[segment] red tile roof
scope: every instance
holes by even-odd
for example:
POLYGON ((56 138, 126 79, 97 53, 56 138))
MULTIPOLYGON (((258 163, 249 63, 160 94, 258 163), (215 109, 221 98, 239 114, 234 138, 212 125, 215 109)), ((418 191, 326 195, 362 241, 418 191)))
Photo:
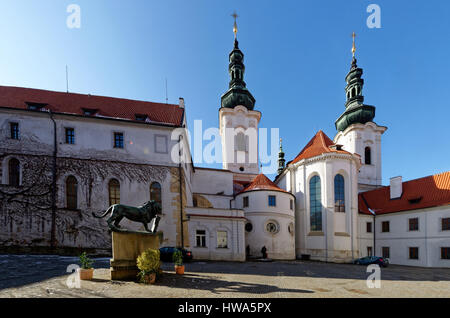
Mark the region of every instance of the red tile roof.
POLYGON ((390 186, 388 186, 365 192, 359 194, 359 212, 365 214, 371 214, 367 208, 371 208, 377 215, 426 208, 450 204, 450 171, 410 181, 403 182, 403 190, 401 198, 397 199, 390 199, 390 186))
POLYGON ((240 193, 257 190, 267 190, 284 192, 288 193, 288 192, 280 188, 263 174, 259 174, 248 186, 243 189, 240 193))
POLYGON ((337 150, 330 147, 335 145, 333 141, 321 130, 308 142, 308 143, 298 155, 291 161, 287 163, 289 164, 298 162, 304 159, 311 158, 320 155, 324 153, 329 153, 333 152, 336 153, 351 154, 344 150, 337 150))
POLYGON ((118 98, 62 92, 16 87, 0 86, 0 107, 5 107, 21 109, 27 109, 27 103, 33 103, 48 104, 44 107, 55 113, 63 113, 79 115, 84 115, 83 109, 90 109, 99 110, 94 116, 136 121, 135 115, 147 115, 150 123, 164 124, 178 126, 182 125, 184 109, 176 105, 133 100, 118 98))

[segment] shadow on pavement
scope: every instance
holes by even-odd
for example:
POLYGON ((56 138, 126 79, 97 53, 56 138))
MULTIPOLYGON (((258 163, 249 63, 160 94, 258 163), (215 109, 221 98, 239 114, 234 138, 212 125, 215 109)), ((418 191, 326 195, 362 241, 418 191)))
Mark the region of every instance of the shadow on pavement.
POLYGON ((181 276, 171 273, 164 272, 160 279, 156 282, 155 286, 168 286, 172 288, 203 290, 207 290, 214 294, 229 293, 265 294, 281 292, 282 293, 297 293, 304 294, 306 293, 311 294, 315 291, 298 289, 286 289, 271 285, 225 281, 209 276, 205 276, 187 273, 181 276))
MULTIPOLYGON (((67 267, 72 264, 80 265, 78 257, 67 257, 51 255, 0 255, 0 289, 13 288, 36 283, 53 278, 70 274, 67 271, 67 267)), ((94 258, 94 268, 109 268, 109 258, 94 258)))
MULTIPOLYGON (((367 272, 367 266, 348 264, 344 264, 328 263, 312 261, 288 261, 260 262, 247 262, 243 263, 229 262, 194 261, 186 264, 186 272, 206 273, 229 274, 257 275, 270 276, 305 277, 340 279, 348 279, 365 280, 373 272, 367 272)), ((395 265, 391 265, 386 268, 381 268, 381 278, 384 280, 407 281, 450 281, 450 269, 444 268, 430 268, 414 267, 395 265)))

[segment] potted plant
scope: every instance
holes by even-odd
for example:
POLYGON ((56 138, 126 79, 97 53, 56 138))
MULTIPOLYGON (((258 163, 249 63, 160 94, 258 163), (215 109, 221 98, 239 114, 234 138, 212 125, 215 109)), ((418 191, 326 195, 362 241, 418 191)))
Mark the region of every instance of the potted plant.
POLYGON ((161 273, 160 268, 161 264, 160 259, 160 250, 148 249, 141 254, 137 259, 137 266, 140 271, 138 274, 139 281, 146 284, 154 284, 156 280, 158 275, 161 273))
POLYGON ((81 263, 81 268, 78 270, 80 279, 83 280, 92 280, 93 276, 94 269, 92 268, 93 260, 88 257, 85 251, 79 257, 80 265, 81 263))
POLYGON ((184 273, 185 267, 183 264, 183 256, 181 250, 178 249, 174 252, 173 257, 173 261, 175 264, 175 270, 176 274, 183 275, 184 273))

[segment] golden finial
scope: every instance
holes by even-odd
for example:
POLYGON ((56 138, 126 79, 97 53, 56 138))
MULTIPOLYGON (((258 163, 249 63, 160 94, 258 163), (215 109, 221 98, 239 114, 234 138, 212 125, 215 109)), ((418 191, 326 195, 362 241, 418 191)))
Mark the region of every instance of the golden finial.
POLYGON ((231 15, 234 19, 234 23, 233 32, 235 36, 235 40, 237 37, 237 30, 238 32, 237 25, 237 20, 238 16, 236 12, 235 12, 231 15))
POLYGON ((352 50, 352 54, 354 58, 355 56, 356 48, 355 43, 355 39, 356 35, 354 31, 352 34, 353 41, 352 50))

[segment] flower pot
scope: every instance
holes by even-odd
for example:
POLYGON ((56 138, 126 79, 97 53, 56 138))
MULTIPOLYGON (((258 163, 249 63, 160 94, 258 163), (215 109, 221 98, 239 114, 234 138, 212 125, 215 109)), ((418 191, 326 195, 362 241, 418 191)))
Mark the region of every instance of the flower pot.
POLYGON ((87 269, 83 269, 81 268, 78 270, 79 274, 80 280, 92 280, 93 276, 94 270, 93 268, 87 269))
POLYGON ((186 266, 182 265, 181 266, 175 265, 175 270, 176 274, 181 275, 185 274, 184 273, 185 267, 186 266))
POLYGON ((145 275, 143 277, 143 282, 146 284, 154 284, 156 280, 156 273, 153 273, 145 275))

